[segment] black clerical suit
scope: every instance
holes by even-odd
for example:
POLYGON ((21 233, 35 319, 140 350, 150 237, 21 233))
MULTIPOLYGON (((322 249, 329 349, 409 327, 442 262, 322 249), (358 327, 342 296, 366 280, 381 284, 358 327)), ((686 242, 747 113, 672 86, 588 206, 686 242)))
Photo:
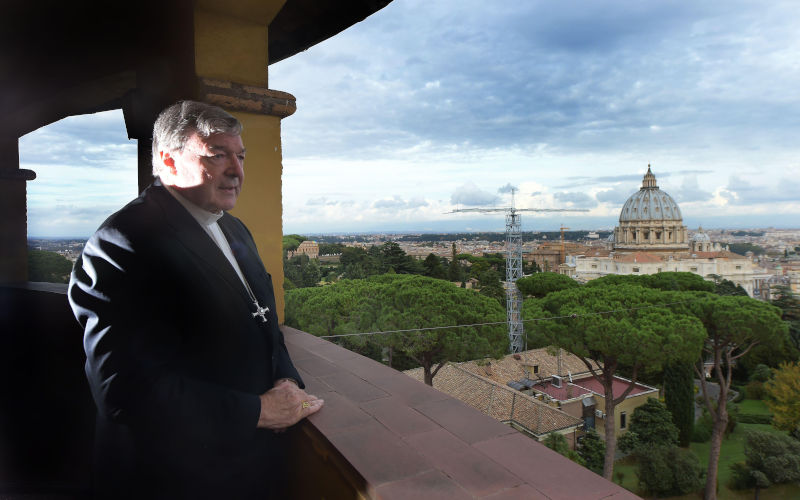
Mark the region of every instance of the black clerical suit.
POLYGON ((260 305, 269 307, 266 324, 253 314, 257 309, 229 261, 190 213, 157 181, 139 197, 106 220, 88 242, 73 271, 68 296, 77 319, 85 329, 86 373, 98 409, 95 475, 98 496, 118 498, 267 498, 274 472, 281 464, 280 434, 256 428, 260 412, 260 395, 270 389, 279 378, 292 378, 303 388, 300 376, 292 364, 279 329, 271 279, 260 260, 252 236, 240 220, 226 213, 218 222, 243 273, 260 305))

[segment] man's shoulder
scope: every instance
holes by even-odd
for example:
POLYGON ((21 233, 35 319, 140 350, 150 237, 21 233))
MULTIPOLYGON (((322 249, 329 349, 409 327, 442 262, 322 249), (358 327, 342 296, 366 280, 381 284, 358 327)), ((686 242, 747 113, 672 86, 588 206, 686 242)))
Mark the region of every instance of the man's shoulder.
POLYGON ((168 202, 169 194, 163 186, 153 184, 143 191, 139 196, 111 215, 101 224, 96 233, 101 234, 111 232, 135 236, 141 234, 151 234, 169 221, 167 211, 169 207, 168 202))

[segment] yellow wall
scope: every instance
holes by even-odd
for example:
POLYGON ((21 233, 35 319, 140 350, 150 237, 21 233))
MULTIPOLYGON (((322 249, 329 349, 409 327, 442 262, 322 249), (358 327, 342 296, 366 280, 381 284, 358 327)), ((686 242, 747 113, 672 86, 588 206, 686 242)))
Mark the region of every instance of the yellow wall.
MULTIPOLYGON (((614 412, 615 423, 614 427, 617 438, 629 429, 633 412, 636 408, 646 403, 648 398, 658 398, 658 392, 651 392, 627 398, 621 403, 616 406, 614 412), (626 429, 620 429, 620 420, 622 412, 626 412, 626 429)), ((595 395, 596 403, 596 409, 605 412, 605 400, 603 396, 595 395)), ((604 438, 603 429, 605 419, 597 417, 595 423, 595 427, 599 434, 604 438)))
POLYGON ((242 123, 244 128, 242 136, 246 150, 245 169, 245 180, 242 191, 235 208, 231 213, 243 220, 252 233, 267 271, 271 274, 275 291, 279 320, 283 322, 284 301, 283 288, 282 239, 282 205, 281 182, 282 169, 280 139, 280 119, 276 117, 238 112, 232 112, 242 123))
POLYGON ((197 75, 220 80, 236 82, 266 87, 268 79, 268 31, 266 25, 246 21, 236 18, 222 16, 218 13, 201 10, 195 10, 195 66, 197 75))
MULTIPOLYGON (((233 4, 220 0, 198 0, 195 4, 195 67, 197 76, 215 80, 224 85, 229 82, 266 90, 268 82, 268 26, 286 0, 242 0, 233 4)), ((283 322, 284 298, 283 294, 282 237, 282 207, 280 117, 227 109, 241 121, 244 128, 242 136, 247 152, 245 163, 245 180, 240 197, 232 213, 243 220, 252 233, 267 271, 271 274, 275 290, 279 320, 283 322)))

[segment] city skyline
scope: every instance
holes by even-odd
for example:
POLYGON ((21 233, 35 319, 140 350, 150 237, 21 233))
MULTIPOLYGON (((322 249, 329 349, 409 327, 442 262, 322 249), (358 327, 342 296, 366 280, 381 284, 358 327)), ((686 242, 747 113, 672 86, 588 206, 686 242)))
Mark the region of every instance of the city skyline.
MULTIPOLYGON (((574 229, 609 229, 615 226, 623 202, 638 189, 649 163, 661 188, 677 200, 688 228, 800 227, 799 103, 795 89, 800 86, 798 13, 790 2, 763 4, 744 2, 710 5, 573 2, 567 5, 501 2, 491 12, 478 2, 425 2, 396 0, 375 15, 315 47, 270 67, 269 86, 297 96, 298 112, 282 121, 284 233, 322 233, 503 231, 503 217, 445 213, 457 207, 509 206, 511 186, 518 189, 514 204, 520 208, 586 208, 589 214, 523 215, 523 231, 553 230, 563 224, 574 229)), ((113 111, 64 120, 20 138, 21 167, 37 171, 38 179, 28 183, 30 236, 77 236, 90 234, 103 219, 136 195, 136 144, 126 138, 121 112, 113 111)))

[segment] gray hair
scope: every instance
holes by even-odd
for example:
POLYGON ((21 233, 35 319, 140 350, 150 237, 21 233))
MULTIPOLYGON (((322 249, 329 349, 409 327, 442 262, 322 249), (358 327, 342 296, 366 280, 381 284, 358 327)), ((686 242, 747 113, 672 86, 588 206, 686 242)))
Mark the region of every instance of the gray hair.
POLYGON ((200 102, 187 100, 178 102, 163 110, 154 123, 152 149, 153 176, 158 176, 163 166, 159 160, 159 151, 164 151, 172 153, 182 151, 188 139, 193 133, 197 133, 201 138, 206 138, 212 135, 221 133, 235 135, 240 135, 242 130, 242 124, 234 117, 219 107, 200 102))

